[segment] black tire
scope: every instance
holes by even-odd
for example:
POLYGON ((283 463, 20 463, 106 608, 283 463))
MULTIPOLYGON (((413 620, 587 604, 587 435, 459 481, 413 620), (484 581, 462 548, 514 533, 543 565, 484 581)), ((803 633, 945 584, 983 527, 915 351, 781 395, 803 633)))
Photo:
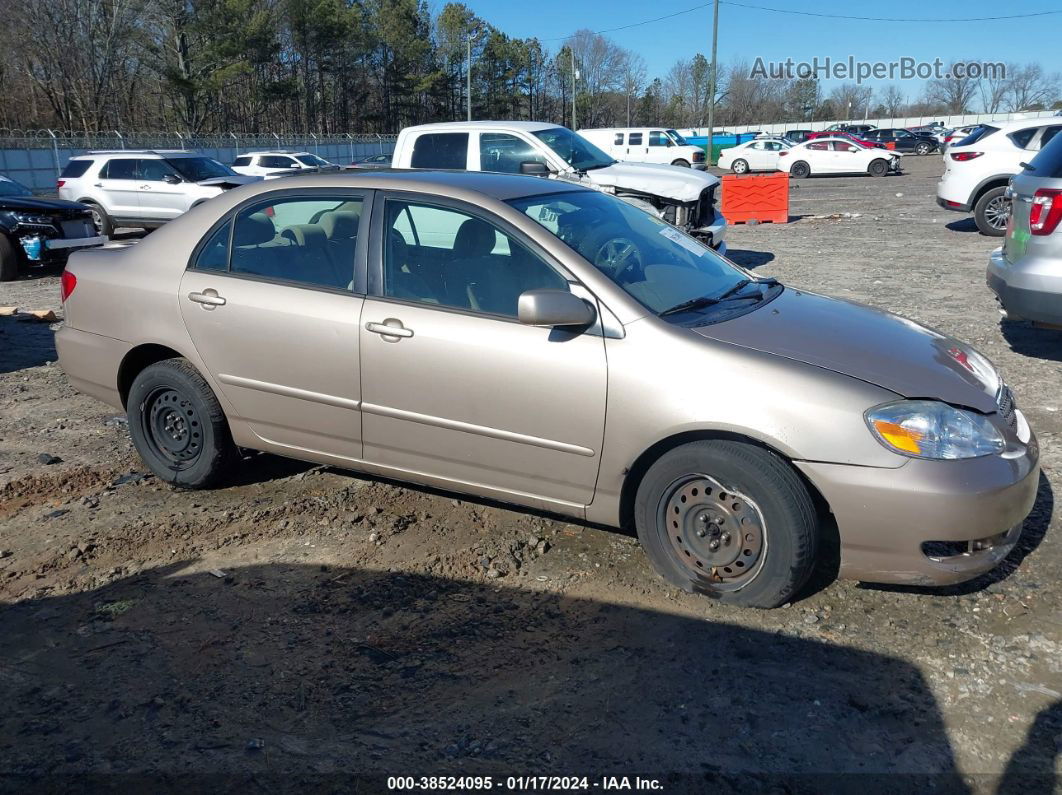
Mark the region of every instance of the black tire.
POLYGON ((770 451, 746 443, 712 440, 689 443, 667 452, 650 467, 639 486, 634 511, 638 536, 654 568, 670 583, 686 591, 700 593, 730 604, 763 608, 775 607, 788 601, 808 579, 814 567, 819 541, 816 512, 807 488, 789 464, 770 451))
POLYGON ((886 160, 878 158, 869 163, 868 172, 872 177, 886 177, 889 171, 889 164, 886 160))
POLYGON ((919 155, 926 155, 930 154, 934 147, 927 142, 920 142, 916 147, 915 152, 919 155))
POLYGON ((993 237, 1000 237, 1005 234, 1007 217, 1009 213, 1009 207, 1004 197, 1006 186, 998 186, 987 191, 979 197, 974 207, 974 217, 978 229, 983 235, 993 237))
POLYGON ((0 282, 12 281, 17 278, 19 267, 19 259, 18 252, 5 235, 0 232, 0 282))
POLYGON ((680 167, 689 168, 691 164, 686 160, 680 158, 672 161, 671 165, 680 167))
POLYGON ((744 174, 749 172, 749 165, 745 159, 737 159, 732 163, 731 170, 736 174, 744 174))
POLYGON ((109 237, 113 236, 114 228, 112 219, 102 207, 94 202, 85 201, 84 204, 91 210, 94 225, 97 231, 97 234, 109 237))
POLYGON ((169 359, 152 364, 139 373, 134 380, 127 400, 128 424, 134 445, 146 465, 159 478, 176 486, 191 489, 208 488, 219 483, 239 457, 231 436, 224 413, 213 392, 195 368, 186 359, 169 359))
POLYGON ((811 171, 809 164, 805 161, 797 161, 790 167, 790 176, 797 179, 802 179, 807 177, 810 175, 811 171))

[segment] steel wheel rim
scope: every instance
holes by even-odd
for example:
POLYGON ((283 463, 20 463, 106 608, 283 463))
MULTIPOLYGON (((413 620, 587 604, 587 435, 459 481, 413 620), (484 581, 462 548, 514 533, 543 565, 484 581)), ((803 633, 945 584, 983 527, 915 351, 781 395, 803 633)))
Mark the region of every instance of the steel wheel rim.
POLYGON ((661 500, 658 520, 677 558, 690 573, 706 578, 717 591, 736 591, 751 582, 762 568, 767 548, 767 532, 762 512, 752 499, 703 474, 691 474, 676 481, 665 491, 661 500))
POLYGON ((735 164, 734 169, 735 173, 742 174, 746 172, 747 168, 747 164, 743 161, 739 161, 735 164))
POLYGON ((1009 206, 1005 197, 1001 195, 988 202, 985 208, 985 218, 989 225, 994 229, 1005 229, 1009 212, 1009 206))
POLYGON ((102 216, 99 210, 94 207, 90 207, 90 211, 92 218, 93 224, 98 234, 102 234, 103 228, 103 223, 102 216))
POLYGON ((634 243, 629 239, 618 237, 607 241, 599 248, 595 258, 595 265, 600 268, 607 269, 616 275, 628 267, 640 265, 640 254, 634 243))
POLYGON ((175 389, 164 386, 154 389, 145 399, 140 415, 142 429, 154 452, 176 468, 183 469, 193 465, 203 450, 203 435, 202 426, 195 406, 175 389))

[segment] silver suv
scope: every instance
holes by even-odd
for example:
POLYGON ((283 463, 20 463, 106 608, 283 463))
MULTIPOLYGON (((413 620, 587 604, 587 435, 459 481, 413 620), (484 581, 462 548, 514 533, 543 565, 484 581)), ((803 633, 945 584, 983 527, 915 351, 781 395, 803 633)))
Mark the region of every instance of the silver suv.
POLYGON ((991 253, 987 276, 988 285, 995 293, 1008 318, 1014 320, 1029 320, 1039 324, 1062 326, 1062 183, 1062 135, 1054 137, 1031 161, 1023 164, 1024 170, 1012 178, 1007 189, 1010 209, 1004 245, 991 253))
POLYGON ((241 176, 228 167, 199 153, 180 150, 117 150, 113 151, 95 151, 71 159, 58 180, 57 187, 60 198, 83 203, 91 209, 98 234, 111 236, 116 225, 150 229, 174 219, 193 207, 229 188, 255 181, 258 177, 241 176))

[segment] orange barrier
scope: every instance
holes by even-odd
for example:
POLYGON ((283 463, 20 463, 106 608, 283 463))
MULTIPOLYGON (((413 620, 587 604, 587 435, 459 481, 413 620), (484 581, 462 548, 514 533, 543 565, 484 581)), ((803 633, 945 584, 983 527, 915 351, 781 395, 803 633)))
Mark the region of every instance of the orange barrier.
POLYGON ((745 174, 741 175, 727 174, 722 177, 722 212, 728 223, 739 223, 755 220, 759 222, 786 223, 788 219, 789 175, 785 172, 776 172, 771 174, 753 175, 745 174))
POLYGON ((891 142, 886 142, 885 146, 887 150, 895 150, 896 146, 895 142, 889 141, 891 142))

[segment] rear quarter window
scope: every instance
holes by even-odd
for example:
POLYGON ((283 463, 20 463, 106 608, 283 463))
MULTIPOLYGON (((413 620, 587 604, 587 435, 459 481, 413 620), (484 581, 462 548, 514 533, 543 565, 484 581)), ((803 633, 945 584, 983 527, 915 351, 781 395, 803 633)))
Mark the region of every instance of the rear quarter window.
POLYGON ((415 141, 410 164, 413 168, 448 169, 467 169, 468 133, 429 133, 418 136, 415 141))
POLYGON ((233 166, 241 167, 250 165, 251 161, 251 157, 237 157, 233 162, 233 166))
POLYGON ((1062 179, 1062 135, 1055 134, 1052 138, 1029 163, 1030 168, 1025 169, 1025 173, 1036 177, 1050 179, 1062 179))
POLYGON ((1034 127, 1020 130, 1008 134, 1008 138, 1017 146, 1023 149, 1028 148, 1029 144, 1039 129, 1034 127))
POLYGON ((93 160, 72 160, 67 163, 61 174, 61 178, 78 178, 84 175, 94 162, 93 160))

